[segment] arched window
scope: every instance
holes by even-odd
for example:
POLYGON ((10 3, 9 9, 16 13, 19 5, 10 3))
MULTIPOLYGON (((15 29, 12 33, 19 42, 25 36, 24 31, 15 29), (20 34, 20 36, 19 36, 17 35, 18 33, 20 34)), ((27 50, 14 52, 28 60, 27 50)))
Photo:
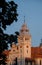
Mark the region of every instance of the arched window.
POLYGON ((18 47, 17 45, 17 49, 18 51, 18 47))
POLYGON ((28 49, 27 52, 28 54, 28 49))
POLYGON ((29 47, 27 46, 26 46, 27 48, 29 47))

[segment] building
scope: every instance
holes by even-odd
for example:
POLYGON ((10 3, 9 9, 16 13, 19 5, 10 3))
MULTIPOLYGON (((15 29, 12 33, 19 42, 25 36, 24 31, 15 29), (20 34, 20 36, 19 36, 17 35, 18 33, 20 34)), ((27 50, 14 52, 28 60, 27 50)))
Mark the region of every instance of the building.
POLYGON ((42 65, 42 42, 39 47, 32 47, 31 39, 31 35, 28 28, 27 27, 26 23, 24 23, 21 28, 20 31, 20 33, 18 37, 18 43, 16 45, 13 41, 11 49, 12 50, 6 51, 5 52, 7 56, 7 62, 6 60, 7 64, 8 65, 42 65))

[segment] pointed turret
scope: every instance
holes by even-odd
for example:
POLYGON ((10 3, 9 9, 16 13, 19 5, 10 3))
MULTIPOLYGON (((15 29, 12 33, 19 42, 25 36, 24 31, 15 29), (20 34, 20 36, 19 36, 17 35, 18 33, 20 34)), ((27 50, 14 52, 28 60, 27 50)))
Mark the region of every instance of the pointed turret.
POLYGON ((25 22, 24 23, 22 26, 20 30, 20 34, 29 34, 29 30, 25 22))

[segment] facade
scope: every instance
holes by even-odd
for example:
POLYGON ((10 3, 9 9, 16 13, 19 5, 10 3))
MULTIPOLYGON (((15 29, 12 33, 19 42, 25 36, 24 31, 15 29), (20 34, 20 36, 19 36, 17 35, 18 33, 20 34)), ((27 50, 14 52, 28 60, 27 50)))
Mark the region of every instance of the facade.
POLYGON ((28 28, 27 27, 26 23, 24 23, 21 28, 20 31, 20 33, 18 37, 18 43, 16 45, 13 41, 12 45, 11 50, 7 51, 9 52, 5 51, 5 52, 7 55, 7 62, 6 60, 7 65, 42 65, 42 44, 38 47, 32 47, 31 44, 32 46, 31 41, 31 35, 28 28))

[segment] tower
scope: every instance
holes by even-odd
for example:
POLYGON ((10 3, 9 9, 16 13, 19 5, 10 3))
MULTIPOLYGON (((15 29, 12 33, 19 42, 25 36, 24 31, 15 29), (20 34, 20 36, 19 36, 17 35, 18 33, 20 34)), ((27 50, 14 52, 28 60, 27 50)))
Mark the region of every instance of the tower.
POLYGON ((19 57, 18 58, 20 61, 19 65, 22 65, 20 64, 25 65, 25 59, 27 58, 31 58, 31 36, 29 32, 29 29, 28 29, 26 24, 25 21, 20 30, 20 35, 18 37, 18 43, 19 53, 19 57))

